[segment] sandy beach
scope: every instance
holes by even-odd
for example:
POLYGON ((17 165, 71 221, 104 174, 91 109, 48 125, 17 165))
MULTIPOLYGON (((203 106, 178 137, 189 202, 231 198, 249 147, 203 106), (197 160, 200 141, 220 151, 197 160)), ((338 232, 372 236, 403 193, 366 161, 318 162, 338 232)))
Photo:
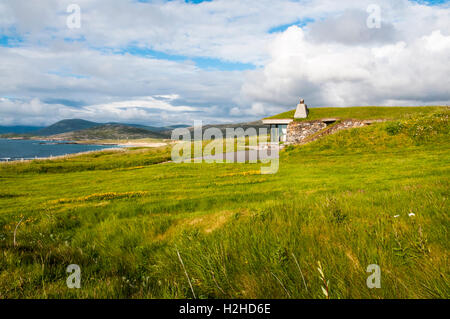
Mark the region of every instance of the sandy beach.
POLYGON ((122 147, 160 147, 168 145, 168 143, 160 142, 154 142, 150 143, 144 142, 130 142, 126 143, 114 144, 122 147))

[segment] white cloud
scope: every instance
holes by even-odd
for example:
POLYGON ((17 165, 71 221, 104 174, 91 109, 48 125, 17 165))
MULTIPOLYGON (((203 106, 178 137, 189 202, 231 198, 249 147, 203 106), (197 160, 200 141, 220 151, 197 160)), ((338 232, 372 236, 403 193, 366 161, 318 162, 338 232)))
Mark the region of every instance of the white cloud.
MULTIPOLYGON (((62 119, 71 118, 80 118, 93 121, 102 122, 118 122, 126 123, 159 124, 155 120, 155 115, 162 111, 164 114, 165 123, 158 122, 162 125, 167 123, 174 124, 179 123, 179 117, 182 116, 188 121, 193 121, 196 117, 194 112, 199 111, 195 108, 187 106, 174 106, 167 102, 151 97, 146 97, 145 99, 114 102, 103 104, 91 105, 75 108, 60 104, 49 104, 35 98, 30 101, 25 101, 18 99, 10 99, 4 98, 0 99, 0 107, 2 115, 0 119, 0 125, 9 125, 18 124, 16 118, 20 118, 20 124, 27 125, 48 125, 62 119)), ((207 116, 210 112, 205 112, 202 116, 207 116)), ((210 116, 208 120, 213 120, 210 116)))
POLYGON ((0 124, 41 124, 72 117, 101 121, 127 121, 154 125, 164 121, 190 124, 195 118, 207 122, 238 121, 252 120, 294 107, 299 96, 304 97, 310 106, 385 105, 447 104, 450 100, 448 75, 450 15, 449 5, 428 6, 405 0, 377 0, 381 8, 382 29, 368 29, 365 22, 366 8, 374 0, 306 0, 294 1, 248 0, 216 0, 195 5, 180 0, 139 3, 133 0, 76 0, 82 11, 81 29, 66 28, 67 7, 72 0, 7 0, 0 3, 0 33, 22 39, 20 46, 11 48, 0 46, 0 124), (173 60, 120 53, 131 46, 149 49, 191 58, 206 57, 218 60, 255 64, 257 68, 251 71, 228 71, 200 68, 193 61, 173 60), (302 28, 294 27, 274 33, 267 32, 274 27, 305 21, 313 21, 302 28), (70 42, 66 38, 82 40, 70 42))
POLYGON ((342 43, 348 45, 376 44, 379 43, 392 42, 399 38, 398 32, 395 28, 392 23, 384 22, 381 23, 380 28, 371 28, 367 27, 368 13, 361 8, 360 10, 347 10, 335 16, 332 16, 324 20, 320 20, 310 26, 306 27, 310 39, 319 42, 333 42, 342 43))
POLYGON ((445 36, 438 30, 407 43, 403 41, 375 46, 349 45, 333 42, 316 42, 306 39, 305 32, 300 28, 293 26, 281 35, 272 43, 271 60, 262 70, 253 71, 243 86, 242 93, 247 101, 258 101, 274 106, 292 106, 299 96, 304 97, 313 106, 387 105, 410 105, 448 103, 450 99, 450 79, 448 75, 450 71, 450 36, 445 36))
MULTIPOLYGON (((123 117, 136 122, 157 125, 161 120, 159 113, 164 110, 174 123, 178 123, 199 117, 211 120, 215 117, 222 118, 228 113, 227 107, 231 105, 230 92, 238 93, 243 80, 238 71, 225 71, 203 70, 188 62, 178 62, 154 59, 128 55, 118 55, 90 50, 73 45, 70 51, 44 48, 0 48, 0 58, 3 62, 0 66, 0 96, 13 97, 21 101, 28 101, 37 97, 44 105, 46 100, 72 102, 80 105, 74 109, 74 116, 79 117, 89 116, 100 121, 121 121, 123 117), (142 116, 143 110, 152 116, 142 116), (218 106, 214 110, 213 105, 218 106)), ((58 104, 48 103, 49 120, 55 118, 54 107, 58 104)), ((25 114, 17 113, 16 123, 24 123, 25 114)), ((6 109, 0 104, 0 114, 5 114, 6 109)), ((42 107, 42 113, 47 109, 42 107)))
POLYGON ((197 109, 193 107, 187 106, 174 106, 164 101, 158 100, 152 97, 146 97, 145 99, 125 101, 115 102, 110 103, 106 104, 96 105, 91 106, 90 108, 100 109, 112 111, 115 110, 119 110, 129 108, 157 109, 165 110, 170 111, 196 111, 197 109))

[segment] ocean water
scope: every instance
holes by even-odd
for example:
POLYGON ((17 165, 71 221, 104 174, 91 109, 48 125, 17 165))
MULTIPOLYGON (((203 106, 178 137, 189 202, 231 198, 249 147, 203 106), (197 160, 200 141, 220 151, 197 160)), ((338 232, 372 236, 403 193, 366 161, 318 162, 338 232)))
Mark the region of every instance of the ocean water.
POLYGON ((43 158, 46 157, 57 156, 82 152, 118 147, 113 145, 95 145, 73 144, 67 144, 71 141, 50 141, 28 140, 0 139, 0 161, 7 161, 25 159, 43 158))

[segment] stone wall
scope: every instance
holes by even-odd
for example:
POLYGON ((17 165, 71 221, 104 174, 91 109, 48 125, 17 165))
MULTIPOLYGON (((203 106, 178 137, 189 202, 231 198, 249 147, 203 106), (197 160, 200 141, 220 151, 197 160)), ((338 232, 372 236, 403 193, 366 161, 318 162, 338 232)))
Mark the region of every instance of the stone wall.
POLYGON ((344 129, 360 127, 372 124, 378 122, 382 122, 385 120, 354 120, 351 119, 347 120, 343 120, 335 124, 330 124, 327 130, 327 124, 319 120, 318 121, 300 122, 291 122, 288 126, 287 139, 287 143, 294 144, 301 144, 313 141, 325 135, 332 134, 340 130, 344 129))
POLYGON ((327 125, 321 121, 299 122, 293 122, 289 123, 287 130, 287 143, 297 144, 301 143, 308 137, 324 129, 327 125))

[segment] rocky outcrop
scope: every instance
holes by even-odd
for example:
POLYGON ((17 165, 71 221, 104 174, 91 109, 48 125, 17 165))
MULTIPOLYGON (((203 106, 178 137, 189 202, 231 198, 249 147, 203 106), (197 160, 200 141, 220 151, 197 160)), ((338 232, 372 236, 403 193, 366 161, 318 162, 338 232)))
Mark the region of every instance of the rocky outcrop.
POLYGON ((343 129, 355 128, 364 126, 369 125, 373 123, 379 122, 383 122, 385 120, 356 120, 349 119, 336 122, 321 120, 305 122, 291 122, 288 126, 287 139, 287 143, 292 144, 302 144, 313 141, 321 137, 326 135, 331 134, 343 129))

